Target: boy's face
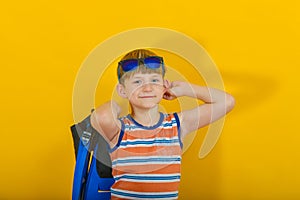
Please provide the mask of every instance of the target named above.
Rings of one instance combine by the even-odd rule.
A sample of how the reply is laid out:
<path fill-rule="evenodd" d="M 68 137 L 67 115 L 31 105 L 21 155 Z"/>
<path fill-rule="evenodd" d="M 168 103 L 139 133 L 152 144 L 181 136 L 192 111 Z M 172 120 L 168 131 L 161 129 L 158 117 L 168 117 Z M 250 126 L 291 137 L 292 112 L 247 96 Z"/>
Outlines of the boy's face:
<path fill-rule="evenodd" d="M 143 73 L 135 73 L 134 75 L 124 81 L 124 85 L 122 89 L 125 95 L 123 96 L 125 97 L 129 100 L 132 106 L 142 108 L 151 108 L 157 105 L 161 100 L 166 90 L 164 86 L 164 81 L 162 75 L 157 73 L 141 74 Z"/>

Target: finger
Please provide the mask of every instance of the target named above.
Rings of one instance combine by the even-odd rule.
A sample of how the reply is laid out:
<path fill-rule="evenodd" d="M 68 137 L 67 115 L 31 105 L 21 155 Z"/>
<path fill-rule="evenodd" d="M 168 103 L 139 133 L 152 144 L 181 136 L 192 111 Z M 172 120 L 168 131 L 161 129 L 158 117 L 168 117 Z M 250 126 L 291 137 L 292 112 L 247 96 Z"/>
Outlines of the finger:
<path fill-rule="evenodd" d="M 164 85 L 167 89 L 168 88 L 170 87 L 170 83 L 166 78 L 164 81 Z"/>

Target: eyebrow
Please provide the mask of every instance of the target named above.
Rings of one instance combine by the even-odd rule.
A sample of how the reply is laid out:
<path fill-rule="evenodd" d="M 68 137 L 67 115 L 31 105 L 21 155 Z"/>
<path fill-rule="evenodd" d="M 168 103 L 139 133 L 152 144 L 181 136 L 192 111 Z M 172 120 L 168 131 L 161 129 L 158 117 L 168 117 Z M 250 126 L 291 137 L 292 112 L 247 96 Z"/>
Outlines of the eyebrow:
<path fill-rule="evenodd" d="M 156 78 L 161 76 L 158 74 L 154 74 L 153 76 L 152 74 L 150 78 Z M 135 76 L 135 75 L 131 78 L 144 78 L 144 76 L 138 76 L 140 75 Z"/>

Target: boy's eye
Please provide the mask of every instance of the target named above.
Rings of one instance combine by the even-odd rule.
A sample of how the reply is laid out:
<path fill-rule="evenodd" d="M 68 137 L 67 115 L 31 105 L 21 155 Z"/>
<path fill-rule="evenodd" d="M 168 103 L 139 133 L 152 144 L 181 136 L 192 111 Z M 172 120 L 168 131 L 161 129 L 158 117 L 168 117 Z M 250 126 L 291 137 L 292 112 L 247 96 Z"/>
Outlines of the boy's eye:
<path fill-rule="evenodd" d="M 152 82 L 159 82 L 161 80 L 157 79 L 153 79 Z"/>
<path fill-rule="evenodd" d="M 141 80 L 136 80 L 132 82 L 135 84 L 140 84 L 141 82 Z"/>

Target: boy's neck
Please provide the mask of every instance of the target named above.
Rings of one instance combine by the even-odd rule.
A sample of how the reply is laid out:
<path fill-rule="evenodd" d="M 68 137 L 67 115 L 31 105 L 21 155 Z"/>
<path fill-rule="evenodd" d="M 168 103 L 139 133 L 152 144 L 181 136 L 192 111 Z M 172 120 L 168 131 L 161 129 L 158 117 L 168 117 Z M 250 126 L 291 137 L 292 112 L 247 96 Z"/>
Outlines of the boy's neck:
<path fill-rule="evenodd" d="M 160 118 L 160 113 L 158 111 L 158 107 L 155 107 L 155 108 L 144 110 L 146 109 L 132 108 L 132 112 L 131 114 L 132 118 L 140 124 L 144 126 L 152 126 L 158 123 L 158 122 Z"/>

